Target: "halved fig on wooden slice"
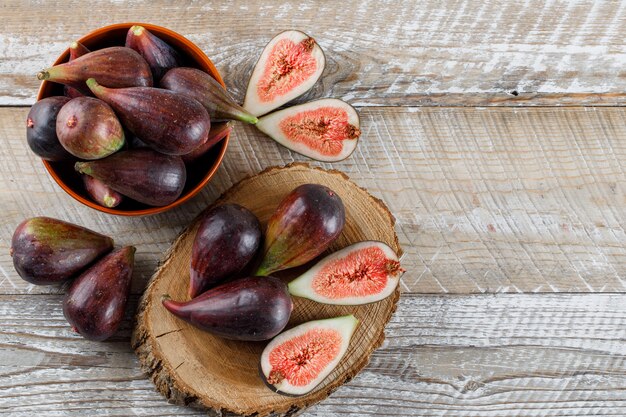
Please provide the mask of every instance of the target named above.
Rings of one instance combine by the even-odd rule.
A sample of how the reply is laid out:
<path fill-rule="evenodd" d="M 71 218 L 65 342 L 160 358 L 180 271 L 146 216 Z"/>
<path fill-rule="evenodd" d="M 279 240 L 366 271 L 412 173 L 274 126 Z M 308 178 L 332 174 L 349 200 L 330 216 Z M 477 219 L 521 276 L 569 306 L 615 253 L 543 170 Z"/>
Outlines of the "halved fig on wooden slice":
<path fill-rule="evenodd" d="M 281 110 L 260 118 L 255 126 L 280 144 L 296 152 L 319 161 L 332 162 L 340 161 L 350 156 L 356 147 L 361 133 L 359 117 L 355 109 L 349 104 L 337 99 L 321 99 Z"/>
<path fill-rule="evenodd" d="M 289 283 L 289 290 L 292 295 L 306 298 L 326 304 L 345 305 L 359 305 L 379 301 L 389 296 L 395 291 L 403 270 L 400 265 L 397 255 L 389 246 L 382 242 L 374 241 L 365 241 L 351 245 L 328 256 L 321 260 L 305 273 Z"/>
<path fill-rule="evenodd" d="M 260 363 L 260 372 L 268 387 L 280 394 L 299 396 L 310 392 L 324 380 L 333 370 L 337 366 L 348 349 L 350 340 L 358 324 L 358 320 L 352 315 L 307 322 L 282 333 L 275 337 L 262 352 Z"/>
<path fill-rule="evenodd" d="M 251 75 L 243 106 L 247 111 L 256 116 L 265 114 L 298 97 L 311 89 L 320 77 L 325 67 L 325 58 L 321 49 L 313 38 L 302 32 L 294 30 L 289 30 L 279 34 L 270 41 L 263 51 Z"/>

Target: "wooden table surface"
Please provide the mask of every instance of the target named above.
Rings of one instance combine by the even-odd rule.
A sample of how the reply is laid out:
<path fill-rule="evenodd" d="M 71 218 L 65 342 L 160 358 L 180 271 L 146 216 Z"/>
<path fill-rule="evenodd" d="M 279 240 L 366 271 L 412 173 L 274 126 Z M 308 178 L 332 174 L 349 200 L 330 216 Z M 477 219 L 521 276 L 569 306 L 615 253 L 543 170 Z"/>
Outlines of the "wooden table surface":
<path fill-rule="evenodd" d="M 420 2 L 391 0 L 269 2 L 251 1 L 173 3 L 168 1 L 34 2 L 5 0 L 0 7 L 0 211 L 0 416 L 201 415 L 197 411 L 167 404 L 142 373 L 129 344 L 133 310 L 149 277 L 168 246 L 189 221 L 233 183 L 266 167 L 308 160 L 277 145 L 252 127 L 237 124 L 224 162 L 213 181 L 194 200 L 166 214 L 140 218 L 120 218 L 96 212 L 71 199 L 47 175 L 25 143 L 25 117 L 39 87 L 34 73 L 50 64 L 71 41 L 100 26 L 123 21 L 142 21 L 169 27 L 197 43 L 216 64 L 232 94 L 242 100 L 250 72 L 264 44 L 282 29 L 298 28 L 315 37 L 327 54 L 327 70 L 308 97 L 340 97 L 354 104 L 361 114 L 363 135 L 357 151 L 343 163 L 312 165 L 341 170 L 387 204 L 397 219 L 397 231 L 404 251 L 403 293 L 383 344 L 364 371 L 325 401 L 305 411 L 304 416 L 539 416 L 626 415 L 626 111 L 626 2 L 590 1 L 483 1 L 425 0 Z M 64 288 L 30 286 L 14 272 L 8 250 L 13 229 L 22 219 L 37 215 L 55 216 L 113 236 L 119 244 L 135 244 L 138 249 L 131 308 L 119 334 L 107 343 L 88 342 L 73 334 L 63 317 L 61 303 Z"/>

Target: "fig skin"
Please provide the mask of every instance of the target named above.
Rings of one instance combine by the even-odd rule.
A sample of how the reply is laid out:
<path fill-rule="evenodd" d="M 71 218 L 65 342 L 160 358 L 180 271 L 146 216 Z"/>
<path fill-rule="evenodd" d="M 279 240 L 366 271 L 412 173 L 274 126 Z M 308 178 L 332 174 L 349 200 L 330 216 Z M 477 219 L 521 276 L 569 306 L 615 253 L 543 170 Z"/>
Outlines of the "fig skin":
<path fill-rule="evenodd" d="M 112 208 L 118 206 L 123 200 L 123 196 L 99 180 L 96 179 L 87 175 L 82 175 L 83 183 L 87 192 L 92 199 L 99 204 L 105 207 Z"/>
<path fill-rule="evenodd" d="M 113 242 L 111 238 L 74 224 L 47 217 L 34 217 L 23 221 L 15 230 L 12 239 L 10 251 L 15 269 L 24 280 L 37 285 L 47 285 L 59 283 L 74 276 L 94 261 L 113 249 Z"/>
<path fill-rule="evenodd" d="M 223 140 L 226 136 L 230 134 L 233 128 L 231 122 L 219 122 L 215 123 L 212 123 L 208 136 L 204 143 L 189 153 L 181 156 L 184 162 L 188 164 L 197 160 L 205 154 L 217 144 Z"/>
<path fill-rule="evenodd" d="M 295 189 L 283 199 L 268 222 L 264 248 L 264 257 L 255 275 L 268 275 L 274 272 L 302 265 L 320 255 L 339 236 L 345 224 L 345 209 L 341 198 L 329 188 L 319 184 L 304 184 Z"/>
<path fill-rule="evenodd" d="M 103 258 L 78 277 L 72 284 L 64 298 L 63 305 L 64 316 L 74 330 L 88 340 L 99 341 L 105 340 L 115 334 L 123 318 L 130 290 L 134 259 L 135 247 L 129 246 L 114 251 Z"/>
<path fill-rule="evenodd" d="M 181 157 L 165 155 L 148 148 L 138 148 L 118 152 L 106 158 L 100 160 L 75 163 L 75 171 L 94 177 L 121 194 L 142 203 L 153 206 L 163 206 L 174 202 L 182 193 L 186 179 L 186 169 Z"/>
<path fill-rule="evenodd" d="M 69 52 L 69 57 L 68 62 L 73 60 L 90 52 L 91 51 L 81 43 L 77 41 L 70 43 Z M 68 97 L 73 98 L 84 96 L 80 91 L 72 87 L 65 85 L 64 88 L 64 95 Z"/>
<path fill-rule="evenodd" d="M 255 341 L 268 340 L 282 331 L 287 324 L 293 307 L 292 301 L 286 286 L 280 279 L 272 277 L 245 277 L 216 287 L 185 303 L 171 300 L 166 296 L 162 302 L 165 308 L 179 318 L 203 330 L 228 339 L 248 341 Z"/>
<path fill-rule="evenodd" d="M 70 99 L 66 97 L 58 96 L 43 99 L 35 103 L 31 108 L 27 117 L 27 142 L 32 151 L 38 156 L 46 160 L 54 162 L 71 159 L 72 155 L 64 149 L 60 142 L 56 133 L 56 123 L 58 114 L 61 109 Z"/>
<path fill-rule="evenodd" d="M 236 204 L 223 204 L 212 208 L 204 214 L 195 237 L 192 252 L 190 275 L 189 297 L 193 298 L 206 289 L 227 277 L 241 271 L 252 259 L 259 248 L 262 237 L 261 226 L 256 216 L 246 208 Z"/>
<path fill-rule="evenodd" d="M 162 78 L 160 83 L 161 87 L 186 95 L 196 100 L 202 104 L 208 112 L 212 119 L 231 119 L 253 124 L 257 123 L 258 119 L 236 103 L 221 84 L 207 73 L 195 68 L 180 67 L 172 69 Z"/>
<path fill-rule="evenodd" d="M 119 117 L 125 127 L 149 146 L 159 152 L 170 155 L 182 155 L 191 152 L 205 141 L 209 133 L 211 124 L 209 115 L 203 106 L 195 100 L 187 96 L 167 90 L 147 87 L 136 87 L 115 89 L 107 88 L 101 85 L 94 79 L 88 79 L 87 84 L 96 97 L 109 104 Z"/>
<path fill-rule="evenodd" d="M 152 74 L 149 66 L 143 58 L 134 50 L 124 47 L 110 47 L 94 51 L 68 62 L 45 69 L 36 75 L 39 80 L 46 80 L 70 86 L 75 88 L 84 93 L 90 93 L 85 84 L 87 79 L 94 78 L 103 84 L 111 88 L 118 88 L 138 86 L 152 87 Z"/>
<path fill-rule="evenodd" d="M 177 51 L 164 41 L 142 26 L 136 25 L 130 28 L 126 36 L 125 46 L 137 51 L 146 61 L 150 67 L 152 72 L 154 82 L 157 83 L 165 74 L 169 70 L 180 65 L 180 57 Z"/>
<path fill-rule="evenodd" d="M 125 137 L 123 129 L 113 110 L 103 101 L 90 97 L 76 97 L 63 106 L 58 115 L 56 125 L 56 131 L 62 146 L 73 155 L 81 159 L 91 160 L 104 158 L 124 147 Z"/>

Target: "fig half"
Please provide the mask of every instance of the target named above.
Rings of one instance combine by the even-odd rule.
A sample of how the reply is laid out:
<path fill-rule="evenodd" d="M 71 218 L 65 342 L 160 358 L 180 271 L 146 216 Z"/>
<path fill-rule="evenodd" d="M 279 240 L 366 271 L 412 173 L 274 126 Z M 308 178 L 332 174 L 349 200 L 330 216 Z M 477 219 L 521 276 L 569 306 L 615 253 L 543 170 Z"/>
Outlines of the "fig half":
<path fill-rule="evenodd" d="M 361 132 L 359 126 L 359 117 L 355 109 L 349 104 L 337 99 L 321 99 L 278 111 L 259 119 L 256 127 L 280 144 L 303 155 L 320 161 L 333 162 L 342 160 L 350 156 L 355 149 Z"/>
<path fill-rule="evenodd" d="M 393 249 L 384 243 L 375 241 L 364 241 L 349 246 L 326 257 L 302 275 L 289 283 L 289 290 L 292 295 L 303 297 L 322 303 L 340 305 L 359 305 L 379 301 L 389 296 L 396 288 L 403 270 Z"/>
<path fill-rule="evenodd" d="M 307 322 L 282 333 L 273 339 L 262 352 L 260 363 L 260 371 L 265 382 L 271 389 L 281 394 L 298 396 L 303 395 L 311 391 L 317 386 L 334 370 L 345 354 L 348 348 L 350 340 L 358 324 L 358 320 L 352 315 Z"/>
<path fill-rule="evenodd" d="M 252 73 L 248 86 L 243 107 L 249 112 L 255 116 L 263 115 L 298 97 L 311 89 L 320 77 L 325 67 L 325 58 L 321 49 L 313 38 L 302 32 L 294 30 L 289 30 L 279 34 L 270 41 L 263 51 Z"/>

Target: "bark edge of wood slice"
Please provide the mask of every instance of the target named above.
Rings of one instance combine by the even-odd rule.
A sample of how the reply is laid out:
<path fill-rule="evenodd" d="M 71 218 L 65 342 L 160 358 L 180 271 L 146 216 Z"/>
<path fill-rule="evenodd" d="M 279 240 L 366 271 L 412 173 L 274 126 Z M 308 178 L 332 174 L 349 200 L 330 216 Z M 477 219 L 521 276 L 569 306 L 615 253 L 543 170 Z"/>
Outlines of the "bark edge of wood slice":
<path fill-rule="evenodd" d="M 294 310 L 287 328 L 306 321 L 354 313 L 360 322 L 345 356 L 332 373 L 311 393 L 298 397 L 290 397 L 277 394 L 266 387 L 259 374 L 258 365 L 260 354 L 267 342 L 243 342 L 226 340 L 199 330 L 173 316 L 162 307 L 161 296 L 166 293 L 178 300 L 187 300 L 191 249 L 201 213 L 181 234 L 174 242 L 148 284 L 138 308 L 131 344 L 138 356 L 143 370 L 148 374 L 158 390 L 171 402 L 203 409 L 211 416 L 236 415 L 254 415 L 259 417 L 269 415 L 290 416 L 324 399 L 340 386 L 349 381 L 366 366 L 373 351 L 383 343 L 385 326 L 395 311 L 400 289 L 385 300 L 362 306 L 330 306 L 294 297 Z M 329 253 L 361 240 L 378 240 L 387 243 L 401 256 L 402 252 L 394 229 L 395 219 L 383 202 L 352 182 L 346 175 L 338 171 L 311 167 L 303 163 L 294 163 L 283 167 L 271 167 L 254 176 L 243 179 L 228 190 L 212 205 L 233 202 L 245 206 L 258 216 L 264 231 L 269 218 L 282 198 L 296 187 L 305 183 L 319 183 L 327 186 L 339 194 L 346 208 L 346 224 L 342 233 L 329 249 Z M 307 267 L 276 274 L 287 282 Z"/>

